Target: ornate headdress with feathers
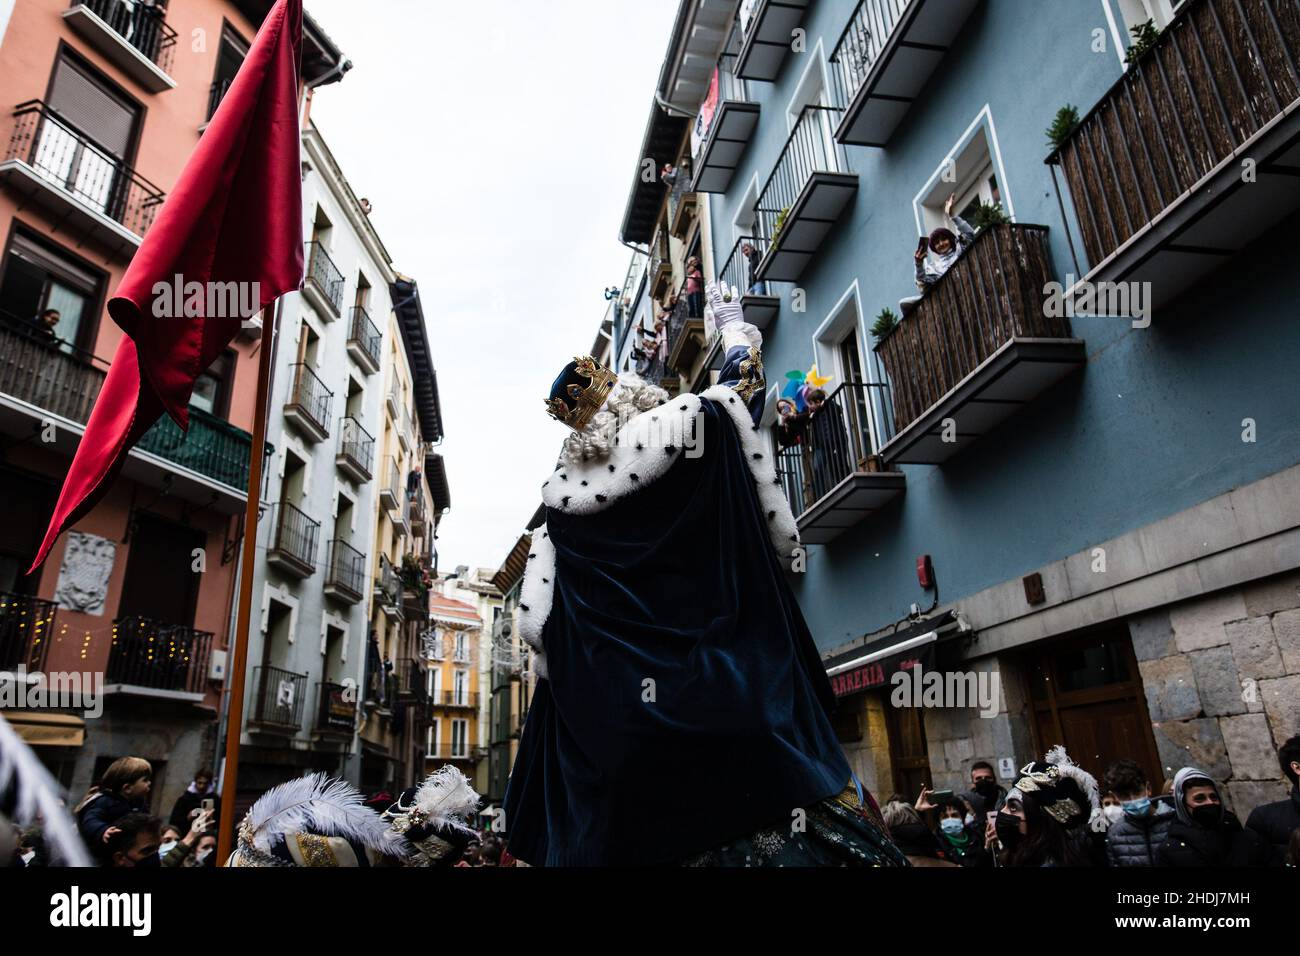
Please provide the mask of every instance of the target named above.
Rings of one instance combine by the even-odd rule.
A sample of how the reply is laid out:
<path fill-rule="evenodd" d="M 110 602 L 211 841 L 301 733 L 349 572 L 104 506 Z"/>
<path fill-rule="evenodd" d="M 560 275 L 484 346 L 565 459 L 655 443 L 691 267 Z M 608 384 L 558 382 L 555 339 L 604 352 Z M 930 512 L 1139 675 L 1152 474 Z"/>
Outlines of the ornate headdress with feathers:
<path fill-rule="evenodd" d="M 0 824 L 7 818 L 20 825 L 41 824 L 44 841 L 54 861 L 69 866 L 94 866 L 78 833 L 76 825 L 63 802 L 62 789 L 24 741 L 15 732 L 4 717 L 0 715 Z"/>
<path fill-rule="evenodd" d="M 407 863 L 414 866 L 438 866 L 455 862 L 465 847 L 475 836 L 475 832 L 465 822 L 479 805 L 480 797 L 461 770 L 447 764 L 432 774 L 418 787 L 405 791 L 384 815 L 394 831 L 404 837 L 415 849 Z"/>
<path fill-rule="evenodd" d="M 370 866 L 372 855 L 404 859 L 410 852 L 409 844 L 366 805 L 362 793 L 353 785 L 320 772 L 273 787 L 254 803 L 239 826 L 238 845 L 228 865 L 244 867 L 275 866 Z"/>
<path fill-rule="evenodd" d="M 1047 752 L 1044 761 L 1030 763 L 1020 770 L 1021 775 L 1015 786 L 1008 794 L 1008 799 L 1024 800 L 1027 795 L 1046 813 L 1067 829 L 1086 824 L 1095 829 L 1104 818 L 1101 811 L 1099 785 L 1094 777 L 1070 759 L 1063 745 L 1056 745 Z"/>

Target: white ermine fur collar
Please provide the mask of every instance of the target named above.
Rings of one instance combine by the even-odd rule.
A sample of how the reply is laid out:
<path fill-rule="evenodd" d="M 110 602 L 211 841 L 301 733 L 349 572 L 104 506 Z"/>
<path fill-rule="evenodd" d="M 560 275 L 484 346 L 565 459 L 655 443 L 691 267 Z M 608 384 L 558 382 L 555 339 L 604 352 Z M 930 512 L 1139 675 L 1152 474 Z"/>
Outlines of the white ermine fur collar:
<path fill-rule="evenodd" d="M 756 487 L 773 546 L 782 558 L 790 556 L 799 548 L 797 525 L 775 471 L 772 452 L 739 396 L 726 385 L 714 385 L 701 395 L 685 394 L 634 417 L 621 428 L 610 455 L 585 462 L 563 463 L 542 486 L 544 505 L 562 512 L 583 515 L 596 513 L 633 494 L 664 475 L 681 454 L 691 454 L 708 437 L 697 423 L 703 397 L 711 400 L 730 415 Z M 535 530 L 520 595 L 520 627 L 522 639 L 538 653 L 537 670 L 539 677 L 546 677 L 540 634 L 552 607 L 556 554 L 545 525 Z"/>

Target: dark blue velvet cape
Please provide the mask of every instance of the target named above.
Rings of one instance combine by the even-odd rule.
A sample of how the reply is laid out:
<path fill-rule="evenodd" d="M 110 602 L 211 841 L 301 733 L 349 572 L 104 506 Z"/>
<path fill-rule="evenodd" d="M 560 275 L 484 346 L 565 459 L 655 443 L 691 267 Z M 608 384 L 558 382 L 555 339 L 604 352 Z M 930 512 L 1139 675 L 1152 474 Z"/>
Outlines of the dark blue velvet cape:
<path fill-rule="evenodd" d="M 842 791 L 851 774 L 827 716 L 834 700 L 819 656 L 769 538 L 767 526 L 735 427 L 725 410 L 705 399 L 700 413 L 704 426 L 701 457 L 679 459 L 654 484 L 598 513 L 578 517 L 548 508 L 546 529 L 556 549 L 553 606 L 542 633 L 549 677 L 537 684 L 505 799 L 509 851 L 532 865 L 599 865 L 672 863 L 763 827 L 790 822 L 792 812 Z M 645 701 L 647 679 L 653 681 L 654 701 Z"/>

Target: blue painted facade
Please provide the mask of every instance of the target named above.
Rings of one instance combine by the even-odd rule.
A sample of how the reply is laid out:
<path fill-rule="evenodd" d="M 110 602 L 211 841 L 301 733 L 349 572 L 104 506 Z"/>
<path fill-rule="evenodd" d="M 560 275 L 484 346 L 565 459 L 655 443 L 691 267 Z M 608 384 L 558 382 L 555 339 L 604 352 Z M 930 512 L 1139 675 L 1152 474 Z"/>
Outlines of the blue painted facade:
<path fill-rule="evenodd" d="M 856 525 L 829 545 L 809 547 L 807 570 L 793 581 L 818 646 L 826 650 L 894 623 L 916 602 L 926 606 L 933 595 L 918 588 L 913 564 L 920 554 L 932 554 L 945 605 L 1300 462 L 1300 327 L 1293 304 L 1300 293 L 1293 239 L 1284 225 L 1154 316 L 1150 329 L 1135 329 L 1123 319 L 1074 318 L 1073 333 L 1087 343 L 1087 367 L 1052 388 L 997 430 L 942 466 L 904 466 L 908 487 L 902 500 Z M 984 0 L 970 17 L 959 39 L 884 149 L 848 147 L 849 168 L 860 177 L 859 191 L 797 284 L 806 297 L 806 311 L 792 310 L 793 284 L 777 284 L 782 311 L 766 335 L 764 358 L 770 385 L 819 359 L 813 336 L 847 295 L 856 295 L 861 349 L 870 357 L 870 326 L 880 310 L 915 292 L 911 259 L 919 232 L 913 198 L 932 181 L 957 142 L 982 114 L 987 116 L 1004 206 L 1017 222 L 1046 225 L 1057 281 L 1076 272 L 1049 167 L 1045 131 L 1059 108 L 1069 102 L 1085 114 L 1122 74 L 1105 0 Z M 737 236 L 732 226 L 756 179 L 761 190 L 789 135 L 788 108 L 808 69 L 821 70 L 856 6 L 856 0 L 815 0 L 804 20 L 808 52 L 790 54 L 775 83 L 749 82 L 750 98 L 763 106 L 759 126 L 726 195 L 709 197 L 714 255 L 725 256 Z M 1243 443 L 1242 422 L 1257 422 L 1258 442 Z"/>

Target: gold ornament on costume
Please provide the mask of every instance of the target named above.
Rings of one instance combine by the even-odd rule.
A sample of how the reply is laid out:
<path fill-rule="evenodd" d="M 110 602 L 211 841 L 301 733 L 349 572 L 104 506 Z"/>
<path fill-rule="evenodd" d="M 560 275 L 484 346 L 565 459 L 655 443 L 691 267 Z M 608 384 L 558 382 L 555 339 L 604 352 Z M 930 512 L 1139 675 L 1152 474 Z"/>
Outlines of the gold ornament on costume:
<path fill-rule="evenodd" d="M 589 381 L 585 388 L 575 382 L 562 386 L 570 401 L 566 402 L 563 396 L 553 395 L 544 402 L 551 417 L 576 430 L 584 428 L 601 408 L 617 380 L 617 375 L 590 356 L 575 356 L 573 372 Z"/>

